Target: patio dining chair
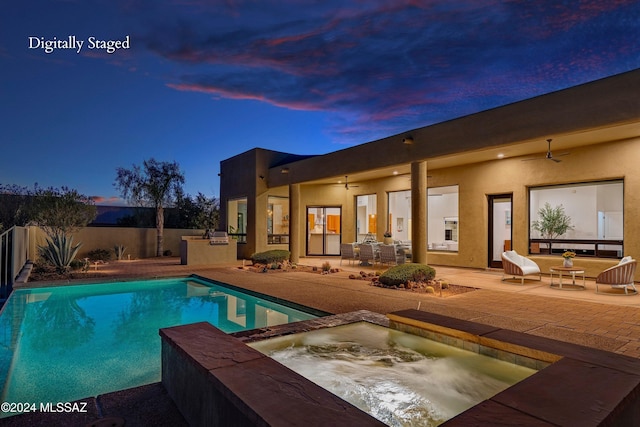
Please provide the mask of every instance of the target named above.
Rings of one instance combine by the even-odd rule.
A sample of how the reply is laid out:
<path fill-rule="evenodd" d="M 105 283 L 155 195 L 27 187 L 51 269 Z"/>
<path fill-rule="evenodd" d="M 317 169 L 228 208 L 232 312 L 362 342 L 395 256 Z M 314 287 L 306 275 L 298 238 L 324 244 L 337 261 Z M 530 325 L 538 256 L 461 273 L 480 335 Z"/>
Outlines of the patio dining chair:
<path fill-rule="evenodd" d="M 359 253 L 356 251 L 353 243 L 341 243 L 340 246 L 341 250 L 341 254 L 340 265 L 342 265 L 342 260 L 349 260 L 350 263 L 352 263 L 359 258 Z"/>
<path fill-rule="evenodd" d="M 609 285 L 615 289 L 624 289 L 624 295 L 634 295 L 639 294 L 634 283 L 634 277 L 638 262 L 629 256 L 622 258 L 618 264 L 605 270 L 598 275 L 595 282 L 596 286 L 596 293 L 600 293 L 604 294 L 607 292 L 600 292 L 598 285 L 602 284 Z M 632 289 L 630 292 L 628 288 Z"/>
<path fill-rule="evenodd" d="M 381 264 L 397 265 L 399 263 L 398 258 L 396 246 L 395 244 L 388 245 L 380 245 L 380 249 L 379 253 L 380 263 Z"/>
<path fill-rule="evenodd" d="M 359 257 L 362 265 L 366 266 L 369 265 L 374 266 L 379 258 L 377 249 L 375 245 L 367 244 L 360 244 L 359 246 L 360 250 Z"/>

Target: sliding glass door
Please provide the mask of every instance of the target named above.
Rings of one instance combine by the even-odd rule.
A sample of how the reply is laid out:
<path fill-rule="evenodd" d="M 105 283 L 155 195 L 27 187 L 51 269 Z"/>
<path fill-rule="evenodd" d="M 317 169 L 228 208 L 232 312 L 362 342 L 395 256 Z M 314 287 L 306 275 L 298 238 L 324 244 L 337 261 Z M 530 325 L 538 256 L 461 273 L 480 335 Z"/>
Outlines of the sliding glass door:
<path fill-rule="evenodd" d="M 341 231 L 341 207 L 320 206 L 318 207 L 307 207 L 307 255 L 340 255 Z"/>

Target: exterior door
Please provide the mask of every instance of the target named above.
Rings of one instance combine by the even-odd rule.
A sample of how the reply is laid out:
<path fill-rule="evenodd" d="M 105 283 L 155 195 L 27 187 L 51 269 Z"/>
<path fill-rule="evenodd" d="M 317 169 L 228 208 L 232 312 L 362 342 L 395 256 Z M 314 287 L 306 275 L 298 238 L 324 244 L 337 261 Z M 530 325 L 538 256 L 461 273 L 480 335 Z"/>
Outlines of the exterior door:
<path fill-rule="evenodd" d="M 327 255 L 340 255 L 341 231 L 341 207 L 319 206 L 321 207 L 307 207 L 307 255 L 314 255 L 318 256 Z"/>
<path fill-rule="evenodd" d="M 488 224 L 489 228 L 488 233 L 489 238 L 488 247 L 489 258 L 488 263 L 489 267 L 494 268 L 502 268 L 502 263 L 501 256 L 502 252 L 512 249 L 512 194 L 504 194 L 500 195 L 488 195 L 488 202 L 489 211 L 488 220 Z"/>

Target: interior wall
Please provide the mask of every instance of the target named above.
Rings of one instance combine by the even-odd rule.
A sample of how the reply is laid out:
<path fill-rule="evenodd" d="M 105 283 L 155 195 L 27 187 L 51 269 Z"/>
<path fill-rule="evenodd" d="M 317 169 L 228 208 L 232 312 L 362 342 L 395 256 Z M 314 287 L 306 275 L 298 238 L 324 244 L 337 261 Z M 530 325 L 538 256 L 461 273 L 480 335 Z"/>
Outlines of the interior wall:
<path fill-rule="evenodd" d="M 458 217 L 458 192 L 454 193 L 446 193 L 439 195 L 433 195 L 428 197 L 428 214 L 429 218 L 428 225 L 428 243 L 441 243 L 445 241 L 445 218 Z M 434 192 L 440 194 L 437 188 L 433 188 Z"/>

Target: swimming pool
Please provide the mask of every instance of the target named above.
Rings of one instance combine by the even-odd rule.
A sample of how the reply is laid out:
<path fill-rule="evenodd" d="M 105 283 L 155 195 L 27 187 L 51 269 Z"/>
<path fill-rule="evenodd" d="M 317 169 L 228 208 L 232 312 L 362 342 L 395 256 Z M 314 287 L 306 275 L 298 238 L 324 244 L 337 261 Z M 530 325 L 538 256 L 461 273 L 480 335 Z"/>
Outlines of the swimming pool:
<path fill-rule="evenodd" d="M 184 278 L 122 282 L 15 290 L 0 314 L 0 382 L 3 386 L 1 398 L 3 402 L 65 402 L 159 381 L 161 366 L 159 328 L 206 321 L 228 333 L 316 318 L 322 314 L 308 312 L 269 300 L 267 296 L 257 294 L 251 295 L 221 284 L 194 277 Z"/>

